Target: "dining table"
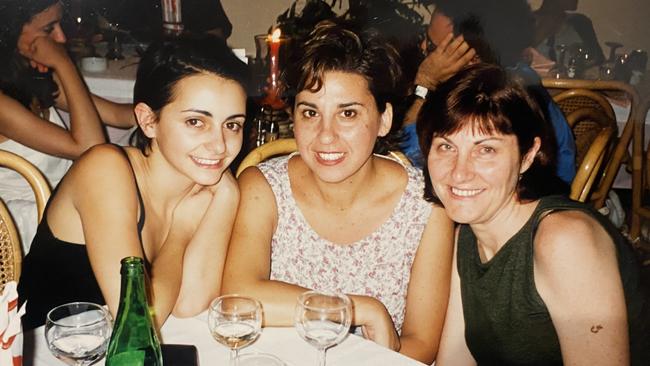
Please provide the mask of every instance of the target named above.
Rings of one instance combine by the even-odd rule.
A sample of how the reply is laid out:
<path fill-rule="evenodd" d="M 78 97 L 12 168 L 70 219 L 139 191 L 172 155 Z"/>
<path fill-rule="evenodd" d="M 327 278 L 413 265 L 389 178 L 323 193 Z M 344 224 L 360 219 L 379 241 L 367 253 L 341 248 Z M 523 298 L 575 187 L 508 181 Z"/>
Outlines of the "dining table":
<path fill-rule="evenodd" d="M 177 318 L 171 315 L 160 330 L 162 344 L 176 344 L 195 345 L 198 351 L 199 361 L 200 366 L 227 365 L 229 358 L 229 349 L 214 340 L 209 331 L 207 321 L 207 311 L 194 317 L 188 318 Z M 421 366 L 425 364 L 381 346 L 360 336 L 350 333 L 342 343 L 327 350 L 327 366 L 379 366 L 383 365 L 392 366 Z M 317 365 L 318 355 L 317 350 L 301 338 L 293 327 L 264 327 L 258 339 L 251 345 L 240 350 L 241 355 L 252 353 L 272 354 L 283 361 L 286 366 Z M 44 335 L 44 326 L 24 333 L 23 366 L 61 366 L 65 364 L 54 357 L 49 351 Z M 103 359 L 94 365 L 101 366 L 105 365 Z"/>

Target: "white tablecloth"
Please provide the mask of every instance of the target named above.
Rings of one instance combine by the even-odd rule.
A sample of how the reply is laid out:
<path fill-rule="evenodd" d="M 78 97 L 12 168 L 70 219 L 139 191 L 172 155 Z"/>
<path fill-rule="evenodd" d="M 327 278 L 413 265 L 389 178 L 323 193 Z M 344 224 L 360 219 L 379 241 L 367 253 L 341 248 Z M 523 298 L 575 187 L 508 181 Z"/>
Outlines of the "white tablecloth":
<path fill-rule="evenodd" d="M 122 60 L 109 60 L 107 69 L 101 72 L 91 72 L 81 69 L 83 77 L 91 93 L 109 100 L 120 103 L 131 103 L 133 99 L 133 91 L 139 58 L 134 56 L 129 56 Z M 120 129 L 107 126 L 106 128 L 108 135 L 110 141 L 120 145 L 128 145 L 129 141 L 129 137 L 135 128 L 127 129 Z"/>
<path fill-rule="evenodd" d="M 194 318 L 181 319 L 170 317 L 161 330 L 163 343 L 172 344 L 192 344 L 196 346 L 199 352 L 200 365 L 204 366 L 219 365 L 226 365 L 229 357 L 229 350 L 215 341 L 208 331 L 206 315 L 204 313 Z M 358 336 L 350 334 L 343 343 L 327 350 L 327 366 L 375 366 L 379 365 L 396 366 L 422 366 L 423 364 L 364 339 Z M 287 328 L 264 328 L 261 336 L 256 342 L 240 351 L 241 354 L 252 353 L 270 353 L 280 358 L 289 366 L 313 365 L 317 364 L 317 350 L 302 340 L 293 327 Z M 52 356 L 47 347 L 43 333 L 45 328 L 41 327 L 25 334 L 24 366 L 60 366 L 64 364 Z M 100 366 L 104 365 L 103 359 L 95 365 Z"/>

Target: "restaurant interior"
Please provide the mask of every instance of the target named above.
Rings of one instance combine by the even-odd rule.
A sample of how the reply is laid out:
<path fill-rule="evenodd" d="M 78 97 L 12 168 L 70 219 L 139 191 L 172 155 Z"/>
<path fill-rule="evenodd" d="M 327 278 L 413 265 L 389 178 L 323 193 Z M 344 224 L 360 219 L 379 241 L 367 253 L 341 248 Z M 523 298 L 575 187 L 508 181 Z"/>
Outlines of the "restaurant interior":
<path fill-rule="evenodd" d="M 292 110 L 282 96 L 281 73 L 319 21 L 342 18 L 361 28 L 376 28 L 399 47 L 405 79 L 409 80 L 409 97 L 418 91 L 413 81 L 427 53 L 427 32 L 437 0 L 63 0 L 62 29 L 66 36 L 66 50 L 77 67 L 89 92 L 114 103 L 133 103 L 133 90 L 140 61 L 151 43 L 188 34 L 207 34 L 223 39 L 245 65 L 252 84 L 247 98 L 242 150 L 229 167 L 234 177 L 239 177 L 246 168 L 297 151 Z M 574 176 L 569 183 L 569 199 L 588 205 L 608 219 L 625 238 L 638 259 L 642 281 L 650 287 L 650 67 L 648 63 L 650 2 L 634 0 L 573 0 L 564 11 L 568 19 L 580 19 L 580 26 L 569 36 L 535 36 L 535 44 L 530 44 L 522 56 L 561 111 L 574 138 L 575 154 Z M 165 365 L 212 364 L 213 360 L 240 359 L 239 365 L 312 365 L 316 350 L 323 353 L 319 363 L 324 366 L 327 347 L 327 365 L 420 365 L 424 364 L 367 340 L 360 330 L 349 336 L 350 314 L 333 321 L 344 328 L 326 347 L 308 337 L 308 320 L 296 318 L 295 329 L 263 326 L 261 304 L 256 300 L 220 298 L 205 313 L 189 319 L 170 317 L 161 330 L 154 330 L 166 345 L 194 345 L 193 349 L 163 347 L 162 356 Z M 32 238 L 56 189 L 36 166 L 19 155 L 4 152 L 0 138 L 0 167 L 18 172 L 33 191 L 32 223 L 13 218 L 5 206 L 0 186 L 0 281 L 3 285 L 20 278 L 22 260 L 28 250 Z M 24 365 L 60 365 L 121 364 L 103 356 L 108 353 L 111 358 L 110 316 L 104 306 L 91 312 L 102 314 L 103 342 L 101 353 L 77 358 L 50 340 L 55 321 L 22 334 L 18 353 Z M 217 334 L 221 322 L 232 321 L 233 314 L 221 308 L 236 302 L 246 315 L 236 314 L 235 319 L 257 328 L 247 340 L 227 340 Z M 103 126 L 109 142 L 128 147 L 135 128 Z M 11 330 L 11 318 L 20 317 L 15 302 L 6 304 L 8 311 L 0 310 L 0 329 Z M 0 366 L 8 366 L 16 346 L 3 338 Z M 545 0 L 528 0 L 531 8 L 542 25 Z M 392 156 L 410 166 L 419 166 L 405 150 L 391 151 Z M 328 295 L 328 307 L 350 306 L 348 299 Z M 308 318 L 310 296 L 300 297 L 298 307 Z M 70 124 L 71 115 L 61 112 L 63 123 Z M 64 318 L 82 311 L 67 309 Z M 1 306 L 10 297 L 3 295 Z M 550 4 L 563 0 L 547 0 Z"/>

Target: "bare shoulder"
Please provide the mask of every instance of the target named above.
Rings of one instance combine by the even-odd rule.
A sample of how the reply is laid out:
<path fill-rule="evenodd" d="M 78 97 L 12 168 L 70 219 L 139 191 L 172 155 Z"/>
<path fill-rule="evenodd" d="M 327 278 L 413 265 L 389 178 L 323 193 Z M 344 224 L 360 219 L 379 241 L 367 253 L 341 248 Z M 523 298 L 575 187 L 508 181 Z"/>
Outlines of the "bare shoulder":
<path fill-rule="evenodd" d="M 595 218 L 584 212 L 575 210 L 563 210 L 550 213 L 542 219 L 536 232 L 534 241 L 535 263 L 543 268 L 549 269 L 557 266 L 572 265 L 576 263 L 581 263 L 585 265 L 594 264 L 608 257 L 615 256 L 615 247 L 612 239 L 605 229 Z"/>
<path fill-rule="evenodd" d="M 120 147 L 110 144 L 100 144 L 89 149 L 74 163 L 65 179 L 73 185 L 78 185 L 90 188 L 78 191 L 91 191 L 93 187 L 97 187 L 103 190 L 109 187 L 113 189 L 122 185 L 118 182 L 129 182 L 128 186 L 133 186 L 133 171 L 129 161 Z"/>

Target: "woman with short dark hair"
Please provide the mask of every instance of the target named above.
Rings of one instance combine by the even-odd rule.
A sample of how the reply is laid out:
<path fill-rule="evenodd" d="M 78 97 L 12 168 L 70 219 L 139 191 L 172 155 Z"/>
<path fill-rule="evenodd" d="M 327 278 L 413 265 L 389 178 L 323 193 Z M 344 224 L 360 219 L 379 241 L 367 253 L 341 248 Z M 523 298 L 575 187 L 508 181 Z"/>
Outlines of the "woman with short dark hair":
<path fill-rule="evenodd" d="M 248 294 L 261 300 L 265 311 L 265 323 L 270 326 L 291 326 L 297 296 L 308 289 L 348 293 L 354 304 L 353 324 L 370 340 L 430 364 L 436 355 L 447 299 L 451 261 L 452 225 L 440 207 L 428 204 L 422 197 L 424 182 L 420 171 L 385 156 L 372 154 L 379 146 L 378 140 L 389 136 L 392 124 L 392 105 L 401 77 L 397 51 L 372 32 L 359 33 L 348 27 L 327 22 L 318 25 L 301 48 L 302 52 L 286 73 L 288 95 L 294 118 L 294 133 L 299 153 L 270 160 L 245 170 L 239 177 L 242 199 L 231 241 L 224 276 L 223 292 Z"/>
<path fill-rule="evenodd" d="M 497 66 L 478 64 L 464 69 L 440 86 L 423 106 L 417 124 L 422 150 L 427 158 L 427 197 L 442 204 L 449 217 L 460 224 L 456 236 L 455 269 L 452 273 L 451 291 L 437 365 L 627 365 L 642 365 L 650 359 L 649 316 L 648 299 L 640 285 L 638 264 L 628 244 L 608 220 L 590 207 L 553 194 L 561 192 L 561 183 L 552 170 L 553 145 L 548 145 L 552 133 L 539 108 L 523 87 Z"/>

